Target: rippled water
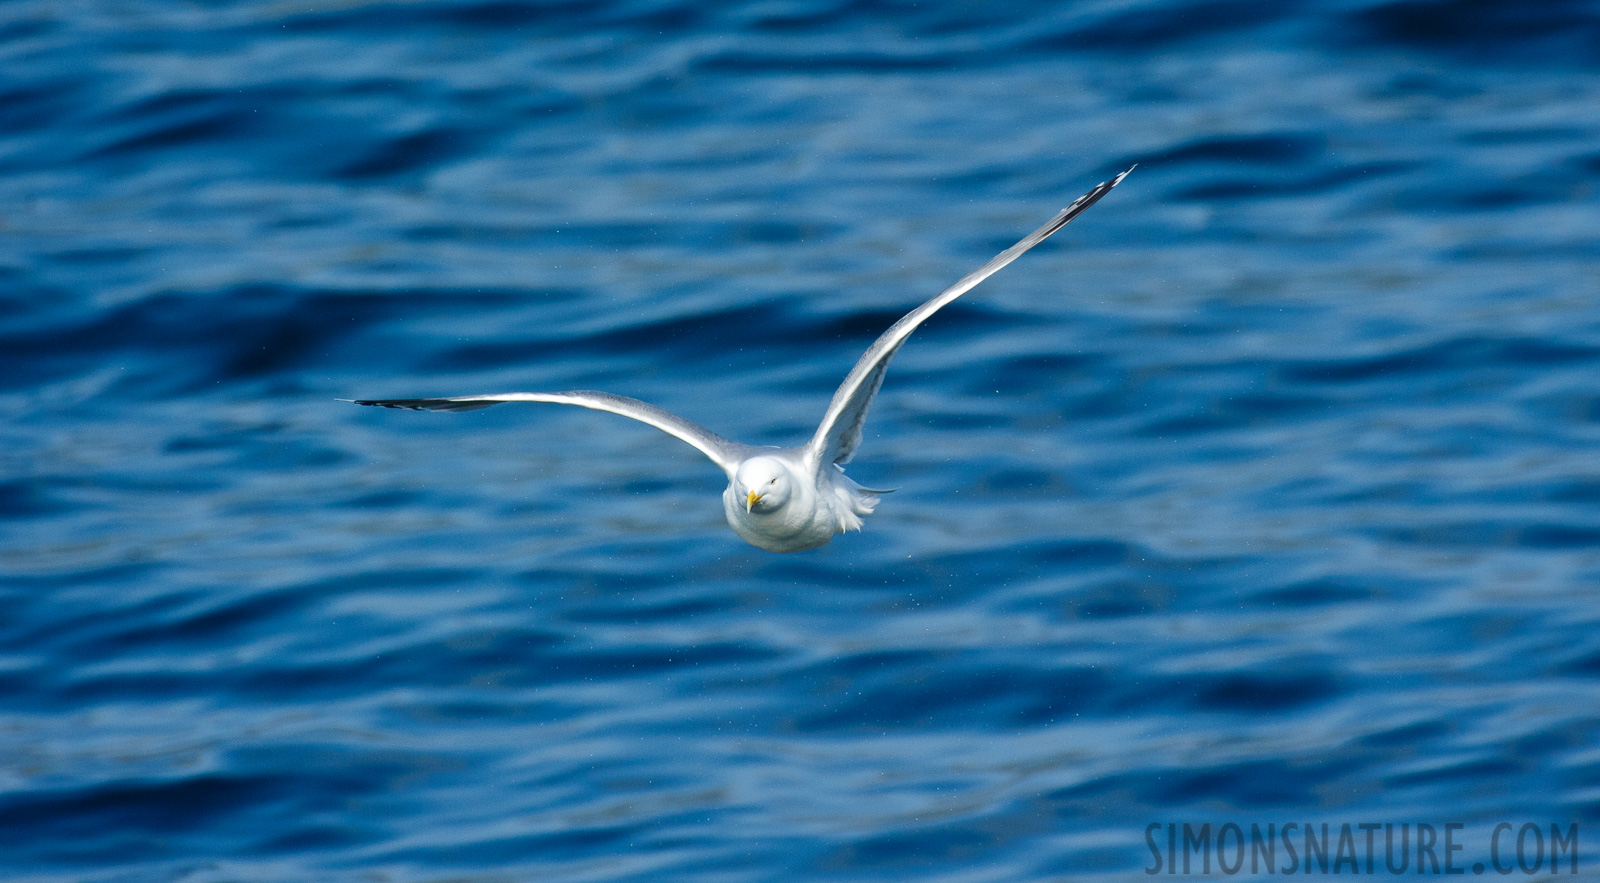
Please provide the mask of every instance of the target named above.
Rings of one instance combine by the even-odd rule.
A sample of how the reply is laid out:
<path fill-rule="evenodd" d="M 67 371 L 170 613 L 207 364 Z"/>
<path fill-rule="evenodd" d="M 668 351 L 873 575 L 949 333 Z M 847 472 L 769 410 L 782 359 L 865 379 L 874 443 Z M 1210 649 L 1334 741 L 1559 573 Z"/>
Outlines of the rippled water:
<path fill-rule="evenodd" d="M 16 880 L 1029 880 L 1144 875 L 1150 822 L 1465 822 L 1470 866 L 1494 823 L 1600 821 L 1600 78 L 1600 5 L 1581 1 L 1069 2 L 1044 5 L 779 2 L 90 2 L 0 4 L 0 875 Z M 792 443 L 809 434 L 839 379 L 879 330 L 1108 175 L 1136 161 L 1139 171 L 1077 222 L 926 325 L 896 360 L 851 474 L 866 485 L 898 487 L 865 528 L 815 552 L 780 557 L 745 546 L 722 523 L 719 473 L 691 449 L 620 417 L 539 405 L 444 416 L 355 409 L 338 398 L 597 388 L 647 399 L 749 443 Z M 1585 868 L 1599 829 L 1581 828 Z"/>

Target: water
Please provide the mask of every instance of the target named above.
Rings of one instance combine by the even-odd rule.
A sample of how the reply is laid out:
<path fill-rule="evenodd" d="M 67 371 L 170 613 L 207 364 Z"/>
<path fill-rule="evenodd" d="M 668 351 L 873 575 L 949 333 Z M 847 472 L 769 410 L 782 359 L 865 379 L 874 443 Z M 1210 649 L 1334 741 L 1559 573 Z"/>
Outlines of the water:
<path fill-rule="evenodd" d="M 0 8 L 0 876 L 20 881 L 1014 880 L 1144 878 L 1149 823 L 1465 823 L 1457 867 L 1485 860 L 1494 823 L 1580 823 L 1583 868 L 1593 867 L 1600 809 L 1600 200 L 1600 5 L 1578 2 L 1082 2 L 1047 5 L 850 3 L 172 2 L 9 2 Z M 529 406 L 441 416 L 354 408 L 338 398 L 597 388 L 648 399 L 752 444 L 805 438 L 849 365 L 881 329 L 1109 175 L 1137 161 L 1140 169 L 1087 215 L 922 328 L 896 361 L 851 474 L 865 485 L 899 487 L 860 533 L 793 557 L 747 548 L 721 522 L 721 475 L 691 449 L 630 421 L 577 409 Z"/>

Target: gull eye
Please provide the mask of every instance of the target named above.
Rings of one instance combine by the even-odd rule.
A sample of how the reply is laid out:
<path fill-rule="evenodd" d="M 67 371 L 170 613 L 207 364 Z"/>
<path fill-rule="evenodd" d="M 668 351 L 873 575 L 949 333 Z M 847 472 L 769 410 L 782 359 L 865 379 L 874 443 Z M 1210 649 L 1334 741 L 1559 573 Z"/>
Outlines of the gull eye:
<path fill-rule="evenodd" d="M 773 478 L 770 482 L 769 480 L 769 485 L 775 485 L 777 482 L 777 478 Z"/>

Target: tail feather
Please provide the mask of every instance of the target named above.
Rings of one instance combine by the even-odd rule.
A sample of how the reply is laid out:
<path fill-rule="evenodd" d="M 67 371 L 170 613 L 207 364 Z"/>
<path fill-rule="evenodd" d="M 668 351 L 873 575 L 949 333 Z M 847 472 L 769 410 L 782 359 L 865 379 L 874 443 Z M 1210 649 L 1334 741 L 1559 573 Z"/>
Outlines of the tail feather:
<path fill-rule="evenodd" d="M 880 501 L 879 496 L 893 491 L 865 488 L 840 472 L 833 488 L 841 504 L 836 510 L 841 532 L 861 529 L 863 525 L 863 517 L 872 514 Z"/>

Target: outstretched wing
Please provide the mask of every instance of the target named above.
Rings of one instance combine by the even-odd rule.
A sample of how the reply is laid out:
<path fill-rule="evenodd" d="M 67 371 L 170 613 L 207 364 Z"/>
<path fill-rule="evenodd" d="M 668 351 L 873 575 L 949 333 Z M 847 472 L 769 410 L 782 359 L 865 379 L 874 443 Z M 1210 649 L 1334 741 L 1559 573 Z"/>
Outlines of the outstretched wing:
<path fill-rule="evenodd" d="M 372 400 L 354 400 L 355 404 L 401 409 L 439 411 L 470 411 L 510 402 L 537 402 L 567 404 L 614 413 L 651 425 L 691 445 L 706 455 L 731 477 L 751 449 L 747 446 L 724 438 L 691 421 L 640 400 L 601 392 L 583 390 L 551 393 L 517 393 L 439 398 Z"/>
<path fill-rule="evenodd" d="M 1048 222 L 952 286 L 904 316 L 879 337 L 860 359 L 835 393 L 826 414 L 808 448 L 808 455 L 819 470 L 828 463 L 848 463 L 859 444 L 867 411 L 882 383 L 891 359 L 912 332 L 931 315 L 974 287 L 1059 230 L 1117 186 L 1134 169 L 1130 168 L 1107 182 L 1103 182 L 1076 200 Z"/>

